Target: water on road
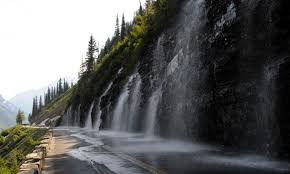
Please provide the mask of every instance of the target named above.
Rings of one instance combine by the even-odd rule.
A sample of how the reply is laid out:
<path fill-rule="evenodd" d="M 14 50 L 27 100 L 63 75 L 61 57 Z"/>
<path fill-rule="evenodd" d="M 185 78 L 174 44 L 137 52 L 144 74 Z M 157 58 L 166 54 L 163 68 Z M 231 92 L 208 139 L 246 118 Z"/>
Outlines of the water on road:
<path fill-rule="evenodd" d="M 78 147 L 67 153 L 78 160 L 85 161 L 92 165 L 98 173 L 134 174 L 160 173 L 177 174 L 226 174 L 261 174 L 290 173 L 290 163 L 286 161 L 280 161 L 261 156 L 250 154 L 242 154 L 237 152 L 226 150 L 221 147 L 215 147 L 203 144 L 184 142 L 173 140 L 164 139 L 157 137 L 149 137 L 143 134 L 111 131 L 99 131 L 76 128 L 58 128 L 54 131 L 66 132 L 67 136 L 76 137 L 90 145 Z"/>

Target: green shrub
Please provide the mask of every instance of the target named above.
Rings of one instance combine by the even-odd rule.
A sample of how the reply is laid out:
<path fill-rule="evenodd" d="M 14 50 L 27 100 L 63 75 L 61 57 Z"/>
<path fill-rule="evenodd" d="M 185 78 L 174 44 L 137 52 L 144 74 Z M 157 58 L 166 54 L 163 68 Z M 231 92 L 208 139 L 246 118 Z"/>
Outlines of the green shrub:
<path fill-rule="evenodd" d="M 7 166 L 6 162 L 2 159 L 0 159 L 0 174 L 11 174 L 11 172 Z"/>
<path fill-rule="evenodd" d="M 5 173 L 11 174 L 9 173 L 14 174 L 18 172 L 18 169 L 27 154 L 33 151 L 34 147 L 38 144 L 41 137 L 45 134 L 47 130 L 45 129 L 39 129 L 25 128 L 20 126 L 16 126 L 16 127 L 5 130 L 5 134 L 6 138 L 2 136 L 0 136 L 0 141 L 1 141 L 8 144 L 2 149 L 1 148 L 0 159 L 0 174 L 7 174 Z"/>

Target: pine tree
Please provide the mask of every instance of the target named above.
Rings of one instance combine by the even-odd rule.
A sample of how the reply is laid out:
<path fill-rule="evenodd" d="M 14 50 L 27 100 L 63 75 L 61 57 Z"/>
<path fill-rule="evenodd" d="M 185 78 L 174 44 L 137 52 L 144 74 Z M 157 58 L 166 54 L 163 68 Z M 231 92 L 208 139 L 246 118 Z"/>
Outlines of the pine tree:
<path fill-rule="evenodd" d="M 30 123 L 31 125 L 32 123 L 32 114 L 29 114 L 28 119 L 28 120 Z"/>
<path fill-rule="evenodd" d="M 50 87 L 48 87 L 47 96 L 47 103 L 48 105 L 51 101 L 51 92 Z"/>
<path fill-rule="evenodd" d="M 96 45 L 96 43 L 94 38 L 91 34 L 90 39 L 88 46 L 88 50 L 86 56 L 85 65 L 86 69 L 84 74 L 87 75 L 93 72 L 95 59 L 95 54 L 97 50 Z"/>
<path fill-rule="evenodd" d="M 52 87 L 51 90 L 52 90 L 51 93 L 51 101 L 53 101 L 55 97 L 55 87 Z"/>
<path fill-rule="evenodd" d="M 139 1 L 140 5 L 138 13 L 140 14 L 138 15 L 143 15 L 143 8 L 140 0 Z"/>
<path fill-rule="evenodd" d="M 55 86 L 53 89 L 54 93 L 53 91 L 53 99 L 55 99 L 57 95 L 57 91 Z"/>
<path fill-rule="evenodd" d="M 106 55 L 108 53 L 112 46 L 111 44 L 111 40 L 109 37 L 106 41 L 104 49 L 104 55 Z"/>
<path fill-rule="evenodd" d="M 35 98 L 33 98 L 33 102 L 32 111 L 32 115 L 34 116 L 36 112 L 35 103 Z"/>
<path fill-rule="evenodd" d="M 63 82 L 63 92 L 62 90 L 63 94 L 66 90 L 66 82 L 64 77 Z"/>
<path fill-rule="evenodd" d="M 121 34 L 120 35 L 122 41 L 125 37 L 126 30 L 126 26 L 124 14 L 123 12 L 122 19 L 121 30 Z"/>
<path fill-rule="evenodd" d="M 60 92 L 59 87 L 59 83 L 58 81 L 56 88 L 56 96 L 59 95 L 59 90 Z"/>
<path fill-rule="evenodd" d="M 100 54 L 100 48 L 99 41 L 96 47 L 96 53 L 95 64 L 96 64 L 100 63 L 101 59 L 98 59 Z"/>
<path fill-rule="evenodd" d="M 38 104 L 38 97 L 36 95 L 35 100 L 35 114 L 37 114 L 39 109 Z"/>
<path fill-rule="evenodd" d="M 115 33 L 114 37 L 115 39 L 114 40 L 116 44 L 120 39 L 120 33 L 119 18 L 117 14 L 116 20 Z"/>
<path fill-rule="evenodd" d="M 21 125 L 25 119 L 25 116 L 23 111 L 19 110 L 16 117 L 16 123 L 19 125 Z"/>
<path fill-rule="evenodd" d="M 44 105 L 45 107 L 48 103 L 48 97 L 47 93 L 44 93 Z"/>
<path fill-rule="evenodd" d="M 58 84 L 58 95 L 62 94 L 63 90 L 62 79 L 60 77 Z"/>
<path fill-rule="evenodd" d="M 40 112 L 43 106 L 42 97 L 41 95 L 39 98 L 39 103 L 38 112 Z"/>
<path fill-rule="evenodd" d="M 79 79 L 82 77 L 85 71 L 85 66 L 84 59 L 82 56 L 82 61 L 80 66 L 80 70 L 78 74 Z"/>

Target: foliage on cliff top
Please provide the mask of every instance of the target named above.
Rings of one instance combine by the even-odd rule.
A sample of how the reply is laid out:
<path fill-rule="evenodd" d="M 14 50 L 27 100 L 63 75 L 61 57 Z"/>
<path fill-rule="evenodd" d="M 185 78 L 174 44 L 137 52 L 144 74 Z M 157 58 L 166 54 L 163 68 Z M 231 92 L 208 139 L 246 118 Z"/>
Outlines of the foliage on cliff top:
<path fill-rule="evenodd" d="M 123 85 L 128 77 L 134 70 L 138 62 L 143 58 L 144 58 L 149 45 L 154 42 L 154 41 L 167 26 L 171 22 L 171 17 L 175 15 L 178 8 L 182 0 L 157 0 L 155 1 L 147 0 L 144 9 L 141 7 L 134 18 L 133 23 L 126 23 L 126 33 L 122 36 L 116 36 L 116 32 L 112 39 L 108 39 L 108 42 L 105 47 L 101 50 L 93 69 L 90 73 L 85 73 L 85 75 L 81 76 L 76 86 L 61 96 L 52 103 L 42 109 L 41 113 L 35 116 L 43 120 L 42 116 L 47 113 L 50 113 L 61 105 L 66 105 L 67 108 L 70 105 L 76 108 L 81 103 L 81 114 L 80 118 L 81 124 L 85 120 L 84 116 L 85 112 L 96 97 L 99 97 L 103 92 L 108 84 L 114 80 L 118 73 L 118 84 L 113 85 L 115 89 L 114 94 L 118 96 L 118 91 Z"/>
<path fill-rule="evenodd" d="M 114 80 L 118 73 L 118 85 L 113 88 L 121 88 L 140 60 L 144 58 L 149 45 L 155 40 L 169 23 L 171 17 L 176 14 L 177 9 L 179 6 L 180 0 L 162 0 L 152 1 L 148 0 L 145 5 L 145 9 L 140 8 L 131 24 L 127 25 L 125 36 L 121 37 L 115 36 L 111 39 L 112 43 L 105 46 L 102 50 L 94 67 L 94 71 L 81 77 L 76 87 L 73 92 L 70 102 L 76 108 L 80 103 L 82 112 L 80 119 L 81 123 L 85 121 L 84 111 L 86 111 L 95 98 L 100 96 L 108 84 Z"/>
<path fill-rule="evenodd" d="M 75 87 L 72 87 L 64 93 L 59 96 L 41 109 L 38 114 L 34 116 L 29 118 L 30 123 L 40 122 L 46 119 L 45 116 L 45 115 L 50 113 L 55 110 L 61 107 L 62 108 L 66 108 L 67 105 L 70 98 L 71 98 L 72 92 L 74 88 Z M 62 113 L 59 113 L 59 115 L 62 115 L 64 111 L 64 109 Z"/>

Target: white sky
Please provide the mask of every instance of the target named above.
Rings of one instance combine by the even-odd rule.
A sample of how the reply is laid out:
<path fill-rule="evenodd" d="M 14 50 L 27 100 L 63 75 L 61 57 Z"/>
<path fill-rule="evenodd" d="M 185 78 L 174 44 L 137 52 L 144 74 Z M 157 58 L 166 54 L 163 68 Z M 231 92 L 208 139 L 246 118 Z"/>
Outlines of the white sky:
<path fill-rule="evenodd" d="M 60 77 L 71 76 L 76 77 L 82 57 L 86 52 L 89 37 L 92 33 L 101 46 L 109 36 L 112 36 L 114 30 L 116 15 L 121 16 L 124 11 L 126 21 L 132 20 L 134 12 L 139 8 L 139 0 L 0 0 L 0 93 L 4 98 L 9 99 L 21 92 L 32 89 L 36 89 L 47 85 L 51 82 Z"/>

